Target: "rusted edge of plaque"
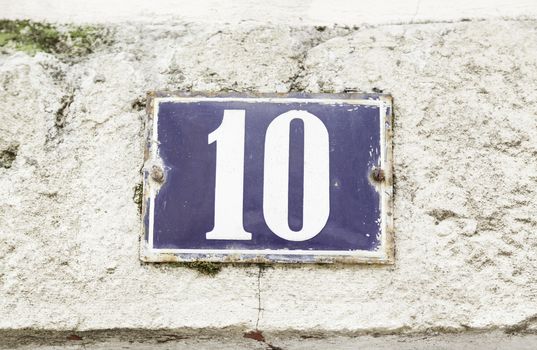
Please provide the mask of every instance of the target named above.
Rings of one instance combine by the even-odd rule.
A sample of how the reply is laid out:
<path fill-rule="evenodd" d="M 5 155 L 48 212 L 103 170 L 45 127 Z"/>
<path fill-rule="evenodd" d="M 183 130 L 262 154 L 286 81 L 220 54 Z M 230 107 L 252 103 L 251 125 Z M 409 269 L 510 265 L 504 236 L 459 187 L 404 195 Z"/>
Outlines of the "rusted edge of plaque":
<path fill-rule="evenodd" d="M 145 122 L 145 137 L 143 179 L 143 192 L 142 221 L 140 239 L 140 259 L 144 262 L 186 262 L 199 261 L 229 263 L 313 263 L 346 264 L 394 264 L 395 260 L 393 188 L 393 100 L 390 94 L 364 94 L 360 93 L 316 94 L 292 93 L 286 94 L 220 93 L 174 92 L 157 91 L 147 93 L 147 118 Z M 381 220 L 381 243 L 376 251 L 353 251 L 353 255 L 315 255 L 314 251 L 310 254 L 261 254 L 244 252 L 236 253 L 231 252 L 213 253 L 185 253 L 164 253 L 151 247 L 150 230 L 151 202 L 160 187 L 159 175 L 154 173 L 155 169 L 154 165 L 158 165 L 160 161 L 154 154 L 158 154 L 158 140 L 153 140 L 153 131 L 158 103 L 162 101 L 170 101 L 186 99 L 214 98 L 232 98 L 264 99 L 269 103 L 271 99 L 338 100 L 345 100 L 344 103 L 375 106 L 379 108 L 381 127 L 380 143 L 381 151 L 379 168 L 383 170 L 381 175 L 377 174 L 375 185 L 380 194 Z"/>

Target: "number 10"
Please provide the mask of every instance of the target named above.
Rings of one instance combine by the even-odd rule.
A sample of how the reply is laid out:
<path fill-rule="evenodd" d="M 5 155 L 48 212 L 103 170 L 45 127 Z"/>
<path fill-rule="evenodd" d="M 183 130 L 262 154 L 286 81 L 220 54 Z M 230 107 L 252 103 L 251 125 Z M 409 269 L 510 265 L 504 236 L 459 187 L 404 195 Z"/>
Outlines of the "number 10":
<path fill-rule="evenodd" d="M 291 110 L 276 117 L 268 126 L 265 137 L 263 200 L 263 212 L 266 224 L 274 234 L 288 241 L 304 241 L 315 237 L 324 227 L 328 219 L 330 209 L 329 196 L 330 185 L 329 174 L 329 138 L 327 129 L 321 120 L 307 111 Z M 245 130 L 245 110 L 225 110 L 222 122 L 218 128 L 208 135 L 208 144 L 217 143 L 216 163 L 215 212 L 213 230 L 206 233 L 206 238 L 212 240 L 252 240 L 252 234 L 244 229 L 243 222 L 244 160 Z M 299 231 L 291 230 L 288 223 L 288 189 L 290 124 L 293 119 L 302 120 L 304 125 L 303 225 Z"/>

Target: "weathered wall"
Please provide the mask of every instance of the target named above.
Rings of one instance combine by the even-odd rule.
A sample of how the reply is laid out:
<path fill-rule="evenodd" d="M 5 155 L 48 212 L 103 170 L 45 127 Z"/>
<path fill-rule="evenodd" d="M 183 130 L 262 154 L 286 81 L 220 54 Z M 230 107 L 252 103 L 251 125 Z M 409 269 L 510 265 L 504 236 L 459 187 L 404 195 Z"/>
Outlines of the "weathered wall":
<path fill-rule="evenodd" d="M 171 24 L 124 24 L 112 27 L 114 42 L 74 61 L 43 52 L 32 55 L 4 48 L 0 61 L 0 329 L 37 328 L 60 330 L 127 328 L 237 327 L 242 329 L 388 332 L 505 327 L 511 330 L 530 330 L 537 315 L 537 75 L 537 20 L 493 20 L 368 27 L 309 27 Z M 395 266 L 295 267 L 227 266 L 212 278 L 184 266 L 142 264 L 138 258 L 139 215 L 134 187 L 141 181 L 144 92 L 155 89 L 210 91 L 229 90 L 267 92 L 305 91 L 312 92 L 371 91 L 376 88 L 393 95 L 395 106 L 395 202 L 396 262 Z"/>

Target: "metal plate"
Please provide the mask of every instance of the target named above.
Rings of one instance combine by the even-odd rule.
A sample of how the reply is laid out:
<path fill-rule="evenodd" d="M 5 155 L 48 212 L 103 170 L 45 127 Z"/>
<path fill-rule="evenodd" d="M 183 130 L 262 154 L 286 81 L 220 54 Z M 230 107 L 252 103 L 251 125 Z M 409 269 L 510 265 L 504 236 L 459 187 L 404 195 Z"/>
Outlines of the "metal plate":
<path fill-rule="evenodd" d="M 144 170 L 143 229 L 141 243 L 141 260 L 149 262 L 193 261 L 232 262 L 323 263 L 393 263 L 392 164 L 392 101 L 390 96 L 379 94 L 208 95 L 191 93 L 151 93 L 148 100 L 147 141 Z"/>

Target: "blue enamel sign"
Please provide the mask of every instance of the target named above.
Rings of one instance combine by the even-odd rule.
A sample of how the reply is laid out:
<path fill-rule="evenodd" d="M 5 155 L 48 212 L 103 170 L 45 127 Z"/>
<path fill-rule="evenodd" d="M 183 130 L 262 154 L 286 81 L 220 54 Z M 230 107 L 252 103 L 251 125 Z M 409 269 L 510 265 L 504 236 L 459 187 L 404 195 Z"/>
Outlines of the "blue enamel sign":
<path fill-rule="evenodd" d="M 192 94 L 174 95 L 152 94 L 150 98 L 147 126 L 147 145 L 144 169 L 144 197 L 141 259 L 149 262 L 190 261 L 197 260 L 221 262 L 298 262 L 393 263 L 392 219 L 391 112 L 391 97 L 384 95 L 339 94 L 335 95 L 258 95 L 207 96 Z"/>

